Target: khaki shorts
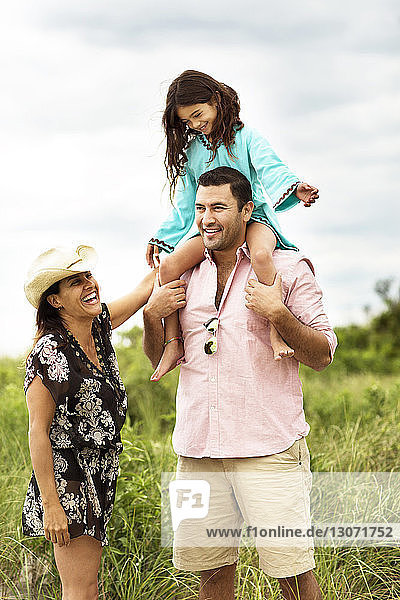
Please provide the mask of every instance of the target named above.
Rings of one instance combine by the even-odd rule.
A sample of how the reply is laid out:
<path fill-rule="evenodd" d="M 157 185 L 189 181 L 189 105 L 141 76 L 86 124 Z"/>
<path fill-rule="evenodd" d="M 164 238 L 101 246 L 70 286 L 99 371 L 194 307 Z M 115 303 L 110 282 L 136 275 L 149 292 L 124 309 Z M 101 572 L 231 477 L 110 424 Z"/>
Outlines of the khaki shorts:
<path fill-rule="evenodd" d="M 247 526 L 243 528 L 242 544 L 245 536 L 252 538 L 257 548 L 260 568 L 268 575 L 278 578 L 294 576 L 315 568 L 312 538 L 304 537 L 300 539 L 285 538 L 281 532 L 300 527 L 302 531 L 310 527 L 310 500 L 311 478 L 309 455 L 306 442 L 304 437 L 294 443 L 290 448 L 277 454 L 260 457 L 227 459 L 178 457 L 177 480 L 207 480 L 210 485 L 209 507 L 207 516 L 200 519 L 189 518 L 181 522 L 175 533 L 173 562 L 177 569 L 192 571 L 212 570 L 236 562 L 238 558 L 238 547 L 240 543 L 240 534 L 244 521 Z"/>

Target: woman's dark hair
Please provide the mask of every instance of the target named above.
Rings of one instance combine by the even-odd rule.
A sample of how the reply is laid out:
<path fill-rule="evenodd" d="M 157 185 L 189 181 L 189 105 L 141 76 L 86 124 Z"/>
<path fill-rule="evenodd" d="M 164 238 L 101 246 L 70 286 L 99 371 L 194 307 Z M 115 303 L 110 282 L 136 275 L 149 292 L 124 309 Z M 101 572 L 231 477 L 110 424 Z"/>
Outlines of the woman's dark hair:
<path fill-rule="evenodd" d="M 211 134 L 211 150 L 212 154 L 209 163 L 215 158 L 217 149 L 221 141 L 225 146 L 230 156 L 234 156 L 230 150 L 234 142 L 235 132 L 243 127 L 243 122 L 239 119 L 240 105 L 238 96 L 235 90 L 204 73 L 193 70 L 186 70 L 173 81 L 168 90 L 165 108 L 162 119 L 162 124 L 166 135 L 167 143 L 166 153 L 164 162 L 170 187 L 170 199 L 174 194 L 178 178 L 185 174 L 185 164 L 188 160 L 185 151 L 191 141 L 197 134 L 181 121 L 176 114 L 179 106 L 188 106 L 196 104 L 215 102 L 217 113 Z"/>
<path fill-rule="evenodd" d="M 36 331 L 34 339 L 34 346 L 38 340 L 49 332 L 59 332 L 63 337 L 65 331 L 61 317 L 58 310 L 49 303 L 47 299 L 50 295 L 59 293 L 59 286 L 60 282 L 58 281 L 50 286 L 42 295 L 37 309 L 36 318 Z"/>
<path fill-rule="evenodd" d="M 206 187 L 211 186 L 219 186 L 229 184 L 232 195 L 237 200 L 238 212 L 241 212 L 243 208 L 248 202 L 252 200 L 252 190 L 251 185 L 247 178 L 239 171 L 231 167 L 221 166 L 209 171 L 204 172 L 199 178 L 198 182 L 198 186 Z"/>

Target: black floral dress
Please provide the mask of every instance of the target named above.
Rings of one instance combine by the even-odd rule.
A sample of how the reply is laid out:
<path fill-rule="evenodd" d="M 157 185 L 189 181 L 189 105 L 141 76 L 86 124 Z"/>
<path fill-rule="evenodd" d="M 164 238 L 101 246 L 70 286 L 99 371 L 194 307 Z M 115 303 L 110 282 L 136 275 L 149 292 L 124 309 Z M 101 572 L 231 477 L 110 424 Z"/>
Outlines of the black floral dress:
<path fill-rule="evenodd" d="M 120 432 L 125 420 L 127 405 L 127 398 L 124 386 L 121 380 L 115 353 L 111 343 L 111 322 L 107 306 L 103 304 L 101 314 L 94 319 L 92 330 L 101 370 L 91 362 L 71 333 L 66 330 L 64 337 L 58 333 L 49 333 L 39 340 L 28 358 L 24 385 L 25 393 L 37 374 L 53 396 L 56 407 L 49 434 L 53 455 L 55 481 L 61 504 L 67 516 L 70 536 L 90 535 L 99 540 L 102 545 L 108 545 L 106 527 L 112 513 L 119 465 L 119 455 L 122 450 Z M 44 536 L 43 521 L 43 506 L 35 474 L 32 473 L 23 509 L 22 518 L 24 534 L 30 536 Z"/>

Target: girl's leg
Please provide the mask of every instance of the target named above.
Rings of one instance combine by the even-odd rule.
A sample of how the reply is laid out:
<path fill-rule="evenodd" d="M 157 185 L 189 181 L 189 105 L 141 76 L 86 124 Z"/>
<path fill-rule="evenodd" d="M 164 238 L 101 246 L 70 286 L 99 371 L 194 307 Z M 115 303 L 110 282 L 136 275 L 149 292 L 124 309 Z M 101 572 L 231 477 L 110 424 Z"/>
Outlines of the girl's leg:
<path fill-rule="evenodd" d="M 249 249 L 253 268 L 260 282 L 267 285 L 272 285 L 275 279 L 276 271 L 272 257 L 272 253 L 276 245 L 276 237 L 272 229 L 260 223 L 252 221 L 247 228 L 246 239 Z M 275 328 L 271 322 L 270 327 L 270 338 L 275 360 L 290 357 L 294 355 L 294 350 L 287 345 Z"/>
<path fill-rule="evenodd" d="M 169 255 L 161 262 L 159 274 L 161 286 L 178 278 L 187 270 L 195 266 L 204 259 L 204 246 L 200 235 L 188 240 L 179 248 Z M 151 378 L 152 381 L 159 381 L 161 377 L 176 367 L 178 361 L 183 355 L 183 345 L 181 340 L 173 340 L 165 345 L 164 351 L 159 363 Z M 165 319 L 165 343 L 172 339 L 180 336 L 178 314 L 176 312 Z"/>
<path fill-rule="evenodd" d="M 91 536 L 83 535 L 82 536 L 72 539 L 69 546 L 64 546 L 60 547 L 54 543 L 54 552 L 57 568 L 59 572 L 62 584 L 62 600 L 98 600 L 98 581 L 97 581 L 102 551 L 101 543 Z"/>

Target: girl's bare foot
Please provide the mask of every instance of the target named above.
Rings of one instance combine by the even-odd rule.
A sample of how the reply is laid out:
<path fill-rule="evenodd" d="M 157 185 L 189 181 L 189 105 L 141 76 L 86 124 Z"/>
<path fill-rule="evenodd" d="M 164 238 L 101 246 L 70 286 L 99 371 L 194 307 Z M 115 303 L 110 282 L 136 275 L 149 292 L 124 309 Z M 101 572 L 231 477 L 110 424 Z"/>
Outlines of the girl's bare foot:
<path fill-rule="evenodd" d="M 176 367 L 178 362 L 180 358 L 182 358 L 184 353 L 183 344 L 181 340 L 173 340 L 166 345 L 162 356 L 153 374 L 150 379 L 152 381 L 159 381 L 164 375 L 172 370 Z"/>
<path fill-rule="evenodd" d="M 271 325 L 270 334 L 271 344 L 273 351 L 274 355 L 274 359 L 278 361 L 284 358 L 291 358 L 294 354 L 294 350 L 289 346 L 286 343 L 280 335 L 272 324 Z"/>

